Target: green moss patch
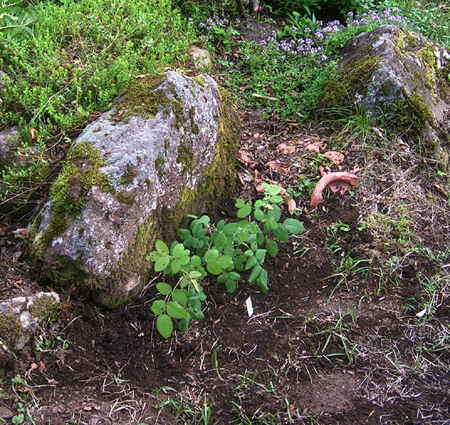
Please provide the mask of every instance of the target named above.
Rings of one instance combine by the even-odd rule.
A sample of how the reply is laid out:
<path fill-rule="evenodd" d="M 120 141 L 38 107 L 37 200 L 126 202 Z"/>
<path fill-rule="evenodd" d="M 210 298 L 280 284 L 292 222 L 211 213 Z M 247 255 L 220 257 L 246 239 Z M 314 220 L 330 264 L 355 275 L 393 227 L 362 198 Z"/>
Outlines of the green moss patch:
<path fill-rule="evenodd" d="M 195 164 L 194 153 L 192 149 L 183 141 L 181 141 L 178 147 L 178 151 L 177 162 L 182 163 L 183 165 L 183 171 L 188 171 L 192 170 Z"/>
<path fill-rule="evenodd" d="M 79 215 L 88 202 L 87 194 L 93 186 L 99 187 L 102 192 L 112 194 L 119 202 L 127 204 L 133 203 L 132 197 L 116 191 L 107 175 L 100 172 L 100 167 L 108 164 L 101 156 L 100 150 L 94 148 L 90 142 L 82 142 L 70 150 L 61 172 L 53 184 L 50 193 L 50 199 L 53 203 L 53 209 L 51 221 L 42 235 L 38 233 L 42 216 L 38 216 L 33 226 L 30 239 L 34 247 L 35 257 L 39 258 L 51 244 L 54 238 L 62 234 L 67 229 L 69 218 Z"/>
<path fill-rule="evenodd" d="M 349 105 L 349 101 L 353 103 L 355 92 L 355 88 L 360 87 L 365 87 L 366 92 L 360 93 L 362 96 L 366 96 L 368 87 L 372 74 L 378 69 L 381 58 L 377 57 L 367 57 L 348 65 L 335 76 L 327 86 L 324 91 L 322 101 L 321 99 L 320 107 L 324 109 L 333 109 Z"/>
<path fill-rule="evenodd" d="M 407 93 L 403 93 L 403 97 L 394 105 L 394 118 L 396 129 L 397 131 L 412 137 L 415 137 L 423 135 L 423 130 L 426 123 L 433 120 L 432 114 L 429 108 L 420 95 L 416 94 L 408 95 Z"/>
<path fill-rule="evenodd" d="M 147 75 L 142 77 L 138 77 L 131 81 L 117 106 L 118 110 L 122 111 L 121 116 L 122 119 L 126 118 L 132 115 L 141 117 L 145 119 L 152 119 L 161 108 L 162 106 L 166 105 L 170 102 L 165 95 L 153 91 L 162 84 L 166 80 L 166 76 L 162 74 L 157 74 L 155 75 Z"/>

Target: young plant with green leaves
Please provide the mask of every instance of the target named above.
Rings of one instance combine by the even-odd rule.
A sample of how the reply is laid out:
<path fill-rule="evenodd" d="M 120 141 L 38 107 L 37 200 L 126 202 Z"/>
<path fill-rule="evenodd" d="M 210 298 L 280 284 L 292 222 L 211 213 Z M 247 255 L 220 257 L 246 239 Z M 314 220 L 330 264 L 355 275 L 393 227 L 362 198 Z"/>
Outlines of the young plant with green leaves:
<path fill-rule="evenodd" d="M 157 316 L 157 328 L 163 337 L 167 338 L 174 332 L 173 320 L 178 321 L 178 331 L 185 331 L 191 319 L 200 320 L 204 317 L 201 310 L 202 302 L 206 300 L 201 281 L 208 276 L 214 277 L 219 284 L 224 284 L 227 292 L 234 292 L 239 281 L 243 279 L 244 273 L 249 283 L 256 282 L 263 292 L 268 291 L 268 275 L 263 265 L 267 253 L 274 258 L 278 252 L 278 245 L 275 239 L 282 242 L 288 242 L 289 234 L 301 234 L 304 230 L 302 223 L 296 219 L 288 218 L 280 222 L 282 214 L 280 206 L 284 199 L 279 195 L 282 189 L 280 186 L 262 184 L 266 190 L 263 199 L 245 202 L 241 198 L 236 201 L 238 221 L 227 223 L 223 220 L 212 226 L 209 216 L 195 217 L 188 229 L 178 229 L 178 235 L 182 243 L 175 240 L 169 248 L 163 241 L 158 240 L 155 245 L 155 250 L 150 253 L 147 259 L 154 262 L 154 270 L 168 276 L 174 276 L 178 278 L 174 286 L 164 282 L 156 283 L 156 290 L 165 298 L 153 301 L 151 309 Z"/>

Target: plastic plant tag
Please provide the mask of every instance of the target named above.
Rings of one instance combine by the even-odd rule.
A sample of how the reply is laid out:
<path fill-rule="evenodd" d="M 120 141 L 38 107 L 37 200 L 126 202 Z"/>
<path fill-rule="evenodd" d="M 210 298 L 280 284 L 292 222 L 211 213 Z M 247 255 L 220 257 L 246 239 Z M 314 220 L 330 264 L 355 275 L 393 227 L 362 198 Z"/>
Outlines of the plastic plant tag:
<path fill-rule="evenodd" d="M 252 316 L 254 311 L 253 310 L 252 301 L 250 296 L 246 301 L 247 312 L 249 317 L 251 317 Z"/>

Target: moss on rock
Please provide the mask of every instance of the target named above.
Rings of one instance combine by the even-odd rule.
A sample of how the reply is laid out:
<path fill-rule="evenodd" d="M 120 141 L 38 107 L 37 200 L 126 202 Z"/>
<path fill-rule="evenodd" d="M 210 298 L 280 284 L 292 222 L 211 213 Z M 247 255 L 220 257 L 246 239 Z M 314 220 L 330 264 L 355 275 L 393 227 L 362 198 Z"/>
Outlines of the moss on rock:
<path fill-rule="evenodd" d="M 132 115 L 140 116 L 146 119 L 150 119 L 154 117 L 161 107 L 168 104 L 169 101 L 166 96 L 155 91 L 154 90 L 162 84 L 166 79 L 165 74 L 150 74 L 148 75 L 140 76 L 131 81 L 117 105 L 117 109 L 121 111 L 120 118 L 124 119 Z"/>
<path fill-rule="evenodd" d="M 67 228 L 69 219 L 78 215 L 87 204 L 89 190 L 94 186 L 99 187 L 102 192 L 112 194 L 122 203 L 128 203 L 133 202 L 132 198 L 116 191 L 107 175 L 100 172 L 100 167 L 105 166 L 106 162 L 101 156 L 100 150 L 95 148 L 88 142 L 81 142 L 69 151 L 61 172 L 52 185 L 50 192 L 50 199 L 53 209 L 51 220 L 44 233 L 40 234 L 38 232 L 42 218 L 39 214 L 32 227 L 30 234 L 30 241 L 34 246 L 34 257 L 39 258 L 57 236 L 61 235 Z"/>
<path fill-rule="evenodd" d="M 371 77 L 375 71 L 379 66 L 380 58 L 368 56 L 348 65 L 335 76 L 326 87 L 320 105 L 321 108 L 330 110 L 329 112 L 333 115 L 332 109 L 336 109 L 344 107 L 354 102 L 355 96 L 355 88 L 362 88 L 361 92 L 357 93 L 362 96 L 367 96 L 367 91 Z"/>
<path fill-rule="evenodd" d="M 342 53 L 341 69 L 325 89 L 320 106 L 322 112 L 332 118 L 351 108 L 363 108 L 376 126 L 381 122 L 394 134 L 401 134 L 416 142 L 425 141 L 426 153 L 440 161 L 448 156 L 441 147 L 442 143 L 449 140 L 449 135 L 442 131 L 443 123 L 443 110 L 448 107 L 442 101 L 450 103 L 450 85 L 445 70 L 447 65 L 441 67 L 440 60 L 444 55 L 442 48 L 412 32 L 393 26 L 386 26 L 378 28 L 347 43 Z"/>

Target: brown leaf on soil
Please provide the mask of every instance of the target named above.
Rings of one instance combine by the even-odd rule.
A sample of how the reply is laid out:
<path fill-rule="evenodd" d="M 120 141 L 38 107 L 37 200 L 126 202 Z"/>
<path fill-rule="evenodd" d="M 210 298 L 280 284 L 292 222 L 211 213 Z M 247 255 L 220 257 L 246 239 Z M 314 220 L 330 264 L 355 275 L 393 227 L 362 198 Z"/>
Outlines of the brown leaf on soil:
<path fill-rule="evenodd" d="M 282 143 L 277 146 L 277 151 L 282 154 L 291 154 L 295 152 L 296 150 L 297 149 L 293 146 L 286 145 L 285 143 Z"/>
<path fill-rule="evenodd" d="M 355 185 L 359 182 L 359 178 L 355 175 L 350 173 L 344 172 L 337 172 L 324 175 L 319 181 L 314 189 L 311 199 L 310 206 L 314 207 L 321 203 L 323 199 L 323 195 L 322 193 L 326 186 L 328 186 L 333 182 L 336 189 L 336 186 L 342 195 L 348 189 L 349 185 Z"/>
<path fill-rule="evenodd" d="M 286 168 L 285 164 L 280 163 L 276 161 L 270 161 L 263 165 L 266 167 L 274 168 L 276 170 L 280 170 L 286 174 L 288 173 L 288 169 Z"/>
<path fill-rule="evenodd" d="M 450 195 L 445 189 L 440 186 L 436 184 L 435 184 L 431 186 L 432 188 L 432 189 L 448 198 Z"/>
<path fill-rule="evenodd" d="M 323 146 L 324 142 L 323 141 L 319 141 L 307 145 L 306 148 L 308 150 L 314 152 L 319 153 L 321 149 Z"/>
<path fill-rule="evenodd" d="M 290 212 L 294 211 L 297 207 L 296 203 L 294 199 L 289 199 L 288 201 L 287 199 L 288 208 L 289 212 Z"/>
<path fill-rule="evenodd" d="M 254 164 L 254 162 L 247 152 L 243 150 L 239 150 L 238 153 L 238 161 L 245 165 L 246 167 L 250 165 Z"/>
<path fill-rule="evenodd" d="M 29 234 L 29 229 L 27 228 L 20 228 L 18 229 L 13 231 L 14 237 L 20 239 L 24 239 L 28 238 Z"/>
<path fill-rule="evenodd" d="M 324 156 L 332 162 L 337 165 L 341 164 L 344 160 L 345 159 L 344 155 L 336 151 L 329 151 L 324 153 Z"/>
<path fill-rule="evenodd" d="M 338 193 L 341 195 L 342 195 L 347 191 L 351 184 L 341 181 L 337 182 L 334 182 L 329 184 L 328 186 L 333 193 Z"/>

